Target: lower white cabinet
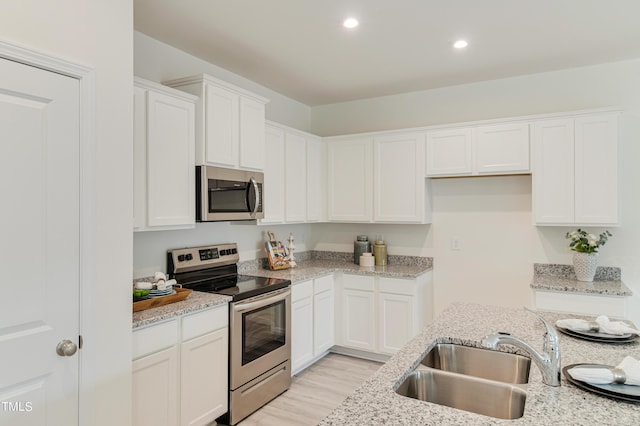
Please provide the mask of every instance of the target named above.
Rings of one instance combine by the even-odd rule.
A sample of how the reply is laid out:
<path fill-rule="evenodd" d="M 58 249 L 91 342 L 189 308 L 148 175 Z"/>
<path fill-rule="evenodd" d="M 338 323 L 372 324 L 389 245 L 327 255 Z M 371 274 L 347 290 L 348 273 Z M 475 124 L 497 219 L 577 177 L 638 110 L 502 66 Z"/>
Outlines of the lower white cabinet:
<path fill-rule="evenodd" d="M 137 329 L 133 333 L 133 426 L 158 425 L 168 425 L 195 426 L 209 424 L 227 411 L 228 401 L 228 305 L 224 304 L 165 322 Z"/>
<path fill-rule="evenodd" d="M 612 318 L 628 318 L 627 301 L 630 297 L 622 296 L 613 296 L 598 294 L 580 294 L 572 292 L 565 293 L 549 291 L 534 290 L 535 306 L 537 310 L 567 313 L 571 314 L 594 315 L 592 316 L 606 315 Z"/>
<path fill-rule="evenodd" d="M 292 348 L 291 352 L 292 368 L 292 374 L 295 374 L 320 358 L 334 345 L 334 292 L 333 288 L 334 282 L 333 274 L 294 284 L 292 288 Z"/>
<path fill-rule="evenodd" d="M 432 275 L 430 271 L 414 279 L 409 279 L 343 274 L 341 281 L 341 293 L 338 305 L 340 313 L 338 321 L 339 337 L 335 343 L 347 348 L 387 355 L 394 354 L 433 319 Z"/>
<path fill-rule="evenodd" d="M 178 394 L 178 351 L 176 345 L 136 360 L 133 363 L 132 369 L 133 403 L 133 426 L 151 425 L 158 426 L 172 426 L 178 424 L 178 407 L 176 403 Z"/>

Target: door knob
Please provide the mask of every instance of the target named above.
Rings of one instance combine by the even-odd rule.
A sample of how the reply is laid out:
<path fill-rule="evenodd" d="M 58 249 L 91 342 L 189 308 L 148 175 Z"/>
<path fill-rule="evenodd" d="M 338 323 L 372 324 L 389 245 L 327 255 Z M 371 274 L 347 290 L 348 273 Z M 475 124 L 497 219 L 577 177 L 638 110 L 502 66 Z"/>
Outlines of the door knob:
<path fill-rule="evenodd" d="M 56 348 L 56 353 L 60 356 L 72 356 L 76 353 L 77 349 L 77 345 L 71 341 L 65 339 L 58 343 L 57 347 Z"/>

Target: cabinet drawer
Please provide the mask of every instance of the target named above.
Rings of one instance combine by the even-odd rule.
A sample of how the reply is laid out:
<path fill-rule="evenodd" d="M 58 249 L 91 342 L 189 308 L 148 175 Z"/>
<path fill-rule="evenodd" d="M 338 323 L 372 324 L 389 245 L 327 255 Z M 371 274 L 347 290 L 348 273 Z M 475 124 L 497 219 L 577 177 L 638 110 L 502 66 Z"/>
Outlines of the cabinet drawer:
<path fill-rule="evenodd" d="M 415 280 L 409 279 L 402 279 L 383 277 L 379 277 L 379 292 L 398 294 L 405 295 L 414 295 L 416 290 Z"/>
<path fill-rule="evenodd" d="M 178 320 L 176 319 L 171 321 L 156 325 L 151 326 L 137 330 L 132 333 L 132 359 L 134 360 L 149 354 L 168 348 L 177 344 L 178 336 Z"/>
<path fill-rule="evenodd" d="M 292 303 L 302 299 L 311 297 L 313 294 L 313 280 L 308 280 L 300 283 L 293 284 L 291 292 L 291 301 Z"/>
<path fill-rule="evenodd" d="M 333 274 L 322 277 L 314 279 L 314 294 L 318 294 L 332 289 L 333 283 L 334 283 Z"/>
<path fill-rule="evenodd" d="M 351 289 L 367 291 L 374 291 L 375 277 L 371 276 L 356 275 L 344 274 L 343 279 L 343 287 L 346 289 Z"/>
<path fill-rule="evenodd" d="M 206 310 L 193 314 L 184 317 L 182 321 L 182 342 L 228 326 L 229 322 L 228 311 L 228 305 L 226 305 Z"/>

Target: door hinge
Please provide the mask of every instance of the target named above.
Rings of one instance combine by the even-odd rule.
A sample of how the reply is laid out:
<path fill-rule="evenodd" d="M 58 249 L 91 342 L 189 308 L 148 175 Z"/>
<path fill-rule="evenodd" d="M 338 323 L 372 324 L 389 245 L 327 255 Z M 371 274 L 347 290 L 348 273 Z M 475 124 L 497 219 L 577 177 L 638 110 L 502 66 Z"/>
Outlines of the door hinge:
<path fill-rule="evenodd" d="M 80 334 L 79 336 L 79 340 L 78 338 L 79 345 L 78 343 L 78 348 L 81 349 L 83 348 L 83 338 Z"/>

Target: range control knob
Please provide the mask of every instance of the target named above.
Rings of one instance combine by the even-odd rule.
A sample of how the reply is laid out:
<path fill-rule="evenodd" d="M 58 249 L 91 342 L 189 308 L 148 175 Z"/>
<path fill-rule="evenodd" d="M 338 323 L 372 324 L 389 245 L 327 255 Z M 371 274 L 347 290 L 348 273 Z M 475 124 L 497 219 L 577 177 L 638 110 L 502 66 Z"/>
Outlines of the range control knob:
<path fill-rule="evenodd" d="M 185 261 L 185 255 L 178 255 L 178 257 L 177 258 L 179 262 Z"/>
<path fill-rule="evenodd" d="M 192 254 L 190 253 L 189 253 L 185 255 L 185 259 L 188 261 L 192 260 L 193 258 Z"/>

